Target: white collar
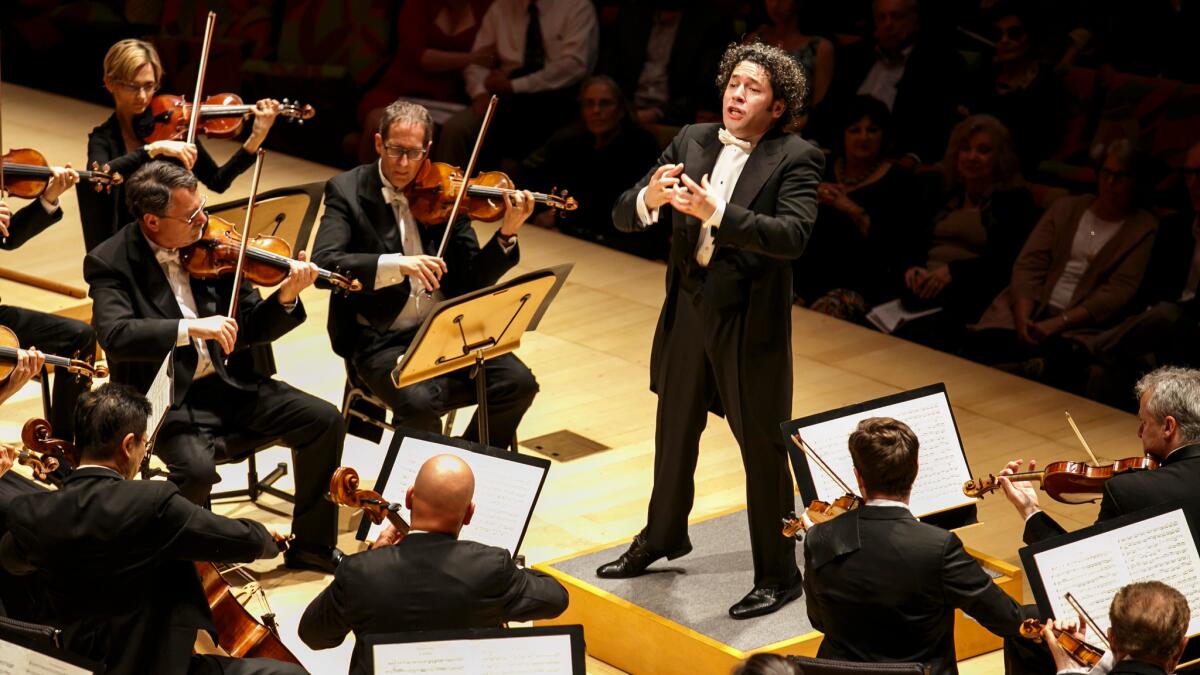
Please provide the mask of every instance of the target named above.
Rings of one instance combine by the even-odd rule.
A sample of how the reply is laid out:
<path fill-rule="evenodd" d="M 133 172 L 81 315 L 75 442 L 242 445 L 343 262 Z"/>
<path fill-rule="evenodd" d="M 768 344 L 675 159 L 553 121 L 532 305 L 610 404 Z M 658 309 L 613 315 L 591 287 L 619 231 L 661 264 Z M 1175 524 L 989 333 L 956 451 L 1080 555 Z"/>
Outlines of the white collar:
<path fill-rule="evenodd" d="M 895 507 L 899 507 L 911 512 L 908 504 L 900 501 L 887 499 L 871 499 L 865 501 L 865 505 L 870 506 Z"/>

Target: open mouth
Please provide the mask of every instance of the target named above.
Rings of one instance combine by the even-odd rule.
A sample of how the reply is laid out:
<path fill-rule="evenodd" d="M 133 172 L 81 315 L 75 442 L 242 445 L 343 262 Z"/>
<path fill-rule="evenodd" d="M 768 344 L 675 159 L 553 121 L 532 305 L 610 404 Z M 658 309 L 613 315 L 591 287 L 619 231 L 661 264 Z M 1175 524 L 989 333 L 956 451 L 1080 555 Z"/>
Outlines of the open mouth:
<path fill-rule="evenodd" d="M 735 106 L 728 106 L 726 111 L 728 116 L 732 119 L 739 120 L 744 118 L 745 114 L 743 110 Z"/>

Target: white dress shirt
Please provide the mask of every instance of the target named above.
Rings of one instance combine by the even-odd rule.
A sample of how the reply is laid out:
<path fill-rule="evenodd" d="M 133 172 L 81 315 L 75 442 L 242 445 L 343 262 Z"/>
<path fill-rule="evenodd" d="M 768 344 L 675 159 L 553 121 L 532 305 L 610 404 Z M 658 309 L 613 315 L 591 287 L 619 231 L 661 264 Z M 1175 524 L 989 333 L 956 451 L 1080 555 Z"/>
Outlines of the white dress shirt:
<path fill-rule="evenodd" d="M 875 97 L 885 103 L 890 112 L 893 108 L 897 92 L 897 87 L 904 74 L 907 60 L 914 46 L 910 45 L 900 51 L 901 59 L 897 62 L 889 61 L 881 57 L 876 59 L 857 91 L 858 95 L 867 95 Z"/>
<path fill-rule="evenodd" d="M 545 55 L 543 69 L 511 80 L 514 93 L 533 93 L 560 89 L 580 81 L 593 69 L 598 56 L 599 32 L 594 6 L 590 0 L 537 0 Z M 472 49 L 495 47 L 499 58 L 498 67 L 508 73 L 523 65 L 526 37 L 529 20 L 528 8 L 530 0 L 495 0 L 484 15 Z M 472 98 L 488 93 L 484 82 L 490 70 L 482 66 L 472 64 L 462 70 L 467 92 Z"/>
<path fill-rule="evenodd" d="M 903 508 L 907 511 L 910 511 L 910 507 L 907 503 L 899 501 L 879 498 L 880 499 L 872 499 L 864 501 L 864 505 L 869 506 L 896 507 Z"/>
<path fill-rule="evenodd" d="M 198 358 L 193 380 L 197 380 L 215 372 L 205 340 L 189 337 L 190 321 L 198 318 L 195 301 L 190 286 L 190 276 L 183 267 L 179 258 L 178 249 L 165 249 L 147 238 L 147 242 L 153 252 L 164 274 L 184 318 L 178 323 L 176 346 L 181 347 L 191 344 L 195 347 Z"/>

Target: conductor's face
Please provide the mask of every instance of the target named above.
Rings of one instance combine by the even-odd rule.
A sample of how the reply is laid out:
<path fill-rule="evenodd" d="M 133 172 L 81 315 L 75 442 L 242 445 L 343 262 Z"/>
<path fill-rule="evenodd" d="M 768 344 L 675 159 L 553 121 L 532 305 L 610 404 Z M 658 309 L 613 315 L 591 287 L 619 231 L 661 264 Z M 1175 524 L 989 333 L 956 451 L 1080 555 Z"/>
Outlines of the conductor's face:
<path fill-rule="evenodd" d="M 775 98 L 768 72 L 761 65 L 748 61 L 742 61 L 733 68 L 723 96 L 722 118 L 725 128 L 735 136 L 744 140 L 750 140 L 765 134 L 786 109 L 785 101 Z"/>
<path fill-rule="evenodd" d="M 426 141 L 426 132 L 424 125 L 398 121 L 391 124 L 386 137 L 376 132 L 375 139 L 376 149 L 381 159 L 382 172 L 395 189 L 402 190 L 415 178 L 428 153 L 431 143 Z"/>

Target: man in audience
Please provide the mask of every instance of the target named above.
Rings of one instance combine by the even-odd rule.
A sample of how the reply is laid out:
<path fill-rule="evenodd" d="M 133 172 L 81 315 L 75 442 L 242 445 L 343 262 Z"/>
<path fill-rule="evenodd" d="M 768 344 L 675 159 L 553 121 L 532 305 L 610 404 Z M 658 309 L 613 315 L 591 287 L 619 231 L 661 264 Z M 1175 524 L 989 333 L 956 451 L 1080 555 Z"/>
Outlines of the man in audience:
<path fill-rule="evenodd" d="M 890 418 L 869 418 L 860 422 L 848 441 L 859 491 L 866 504 L 825 523 L 810 526 L 804 545 L 805 585 L 809 616 L 813 627 L 825 633 L 817 656 L 863 662 L 907 661 L 923 663 L 933 675 L 957 673 L 953 631 L 955 610 L 960 608 L 990 631 L 1003 637 L 1016 637 L 1023 617 L 1020 605 L 1000 589 L 982 567 L 965 550 L 957 535 L 914 519 L 907 505 L 918 470 L 918 439 L 906 424 Z"/>
<path fill-rule="evenodd" d="M 150 402 L 127 385 L 109 383 L 82 395 L 76 409 L 77 449 L 82 460 L 60 490 L 23 496 L 13 500 L 8 515 L 9 531 L 0 542 L 0 564 L 13 575 L 35 574 L 45 585 L 49 597 L 41 621 L 62 628 L 66 650 L 102 662 L 111 674 L 184 673 L 191 675 L 230 673 L 295 674 L 306 672 L 299 666 L 270 659 L 233 659 L 229 657 L 192 654 L 200 630 L 216 638 L 216 628 L 193 561 L 242 562 L 276 557 L 281 552 L 276 538 L 261 525 L 249 519 L 232 519 L 216 515 L 186 499 L 173 482 L 133 480 L 147 454 L 147 419 L 151 411 Z"/>
<path fill-rule="evenodd" d="M 453 116 L 443 127 L 435 160 L 462 165 L 467 162 L 490 97 L 499 96 L 500 102 L 483 147 L 489 160 L 481 166 L 493 166 L 497 158 L 520 158 L 543 143 L 553 131 L 570 118 L 576 85 L 591 71 L 597 61 L 599 36 L 594 4 L 588 0 L 496 0 L 484 15 L 472 51 L 495 51 L 499 64 L 491 69 L 473 64 L 464 68 L 463 75 L 471 105 Z"/>
<path fill-rule="evenodd" d="M 568 605 L 567 591 L 553 578 L 542 573 L 517 567 L 506 549 L 458 539 L 460 532 L 475 513 L 473 472 L 462 459 L 444 453 L 424 462 L 404 499 L 412 515 L 411 531 L 404 535 L 389 523 L 370 551 L 347 557 L 336 573 L 333 582 L 313 600 L 304 613 L 298 629 L 300 638 L 312 649 L 336 648 L 352 630 L 357 638 L 350 669 L 352 675 L 373 673 L 372 656 L 361 640 L 367 635 L 419 630 L 439 630 L 499 626 L 505 622 L 552 618 L 562 613 Z"/>

